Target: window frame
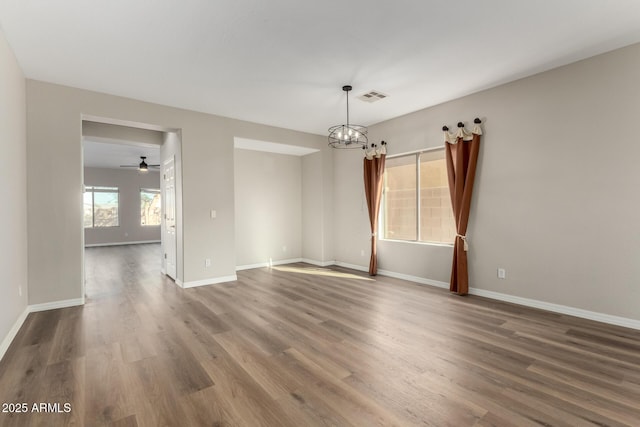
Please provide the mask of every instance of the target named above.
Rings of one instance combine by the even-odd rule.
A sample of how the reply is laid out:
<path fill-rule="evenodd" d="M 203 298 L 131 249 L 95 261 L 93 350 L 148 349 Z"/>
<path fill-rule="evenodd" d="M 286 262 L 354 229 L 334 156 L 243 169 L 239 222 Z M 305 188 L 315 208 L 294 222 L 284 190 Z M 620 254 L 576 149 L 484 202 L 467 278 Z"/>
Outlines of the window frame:
<path fill-rule="evenodd" d="M 84 207 L 84 194 L 89 192 L 91 195 L 91 226 L 84 226 L 84 229 L 102 229 L 120 227 L 120 194 L 119 187 L 99 186 L 85 185 L 83 195 L 83 209 Z M 117 196 L 117 224 L 115 225 L 99 226 L 101 225 L 96 226 L 95 221 L 95 192 L 100 193 L 115 193 Z M 84 217 L 84 211 L 83 213 L 83 219 Z"/>
<path fill-rule="evenodd" d="M 161 190 L 159 187 L 158 189 L 154 188 L 142 188 L 142 186 L 139 190 L 138 194 L 139 200 L 139 206 L 141 209 L 142 198 L 142 194 L 143 192 L 160 195 L 161 201 L 160 203 L 162 203 L 162 195 Z M 139 224 L 142 227 L 160 227 L 162 224 L 162 209 L 161 211 L 160 218 L 160 222 L 157 224 L 142 224 L 142 215 L 140 215 Z"/>
<path fill-rule="evenodd" d="M 378 240 L 397 242 L 425 245 L 454 247 L 454 242 L 431 242 L 421 240 L 422 229 L 421 222 L 421 188 L 420 184 L 421 180 L 421 158 L 422 154 L 443 150 L 446 150 L 445 145 L 433 147 L 402 153 L 387 155 L 385 159 L 391 159 L 414 156 L 415 157 L 416 189 L 416 223 L 415 227 L 416 233 L 416 240 L 386 238 L 385 233 L 385 222 L 387 178 L 386 167 L 384 172 L 382 200 L 380 207 L 378 226 L 378 235 L 382 237 Z M 449 189 L 449 185 L 447 182 L 447 189 Z"/>

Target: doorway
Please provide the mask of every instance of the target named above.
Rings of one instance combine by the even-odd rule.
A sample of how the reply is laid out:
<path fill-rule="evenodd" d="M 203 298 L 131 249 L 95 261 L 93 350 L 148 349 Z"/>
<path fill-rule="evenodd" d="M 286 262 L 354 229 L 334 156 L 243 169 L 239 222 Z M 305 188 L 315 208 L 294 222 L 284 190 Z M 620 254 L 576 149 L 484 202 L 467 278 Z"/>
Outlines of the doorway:
<path fill-rule="evenodd" d="M 131 251 L 146 245 L 148 254 L 159 254 L 155 260 L 144 266 L 122 264 L 121 268 L 132 270 L 136 267 L 146 271 L 162 272 L 175 281 L 179 280 L 180 263 L 178 255 L 181 251 L 181 216 L 176 208 L 181 205 L 181 147 L 179 131 L 141 124 L 119 123 L 113 120 L 90 117 L 82 120 L 83 182 L 84 186 L 83 203 L 84 216 L 83 245 L 83 290 L 86 298 L 91 298 L 90 292 L 105 293 L 104 284 L 93 290 L 87 288 L 87 280 L 92 274 L 87 274 L 88 262 L 93 266 L 99 257 L 119 249 Z M 145 263 L 152 260 L 154 256 L 144 256 Z M 84 251 L 94 249 L 89 257 Z M 150 246 L 158 249 L 149 250 Z"/>

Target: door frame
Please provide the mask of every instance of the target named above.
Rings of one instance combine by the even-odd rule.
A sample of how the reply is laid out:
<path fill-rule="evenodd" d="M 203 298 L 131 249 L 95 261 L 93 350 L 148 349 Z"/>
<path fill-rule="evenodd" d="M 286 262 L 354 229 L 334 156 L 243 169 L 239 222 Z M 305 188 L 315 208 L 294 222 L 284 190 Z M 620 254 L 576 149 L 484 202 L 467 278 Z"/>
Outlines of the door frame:
<path fill-rule="evenodd" d="M 80 128 L 82 128 L 82 122 L 86 121 L 158 131 L 166 133 L 163 143 L 160 147 L 161 153 L 161 163 L 163 163 L 167 152 L 171 151 L 175 157 L 174 163 L 175 167 L 176 209 L 176 277 L 175 281 L 179 286 L 183 281 L 183 261 L 182 256 L 184 252 L 183 248 L 182 201 L 182 133 L 181 129 L 167 127 L 144 123 L 91 115 L 80 114 Z M 84 224 L 81 214 L 79 226 L 81 230 L 81 286 L 83 305 L 86 298 L 85 248 Z M 82 213 L 83 207 L 84 177 L 84 155 L 83 136 L 82 131 L 79 140 L 81 171 L 79 186 L 79 208 Z M 161 266 L 164 267 L 163 249 L 162 253 Z M 164 250 L 164 244 L 161 232 L 161 245 Z M 171 149 L 166 149 L 169 144 Z"/>

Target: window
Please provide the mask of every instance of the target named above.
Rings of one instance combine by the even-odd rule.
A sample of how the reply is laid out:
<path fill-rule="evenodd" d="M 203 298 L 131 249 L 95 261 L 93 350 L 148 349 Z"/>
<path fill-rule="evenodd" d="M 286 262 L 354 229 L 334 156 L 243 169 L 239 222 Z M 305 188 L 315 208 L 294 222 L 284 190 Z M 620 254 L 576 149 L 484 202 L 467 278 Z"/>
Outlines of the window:
<path fill-rule="evenodd" d="M 119 205 L 119 191 L 117 187 L 85 187 L 85 191 L 83 196 L 84 214 L 84 228 L 115 227 L 119 225 L 119 217 L 118 213 Z"/>
<path fill-rule="evenodd" d="M 449 190 L 444 148 L 433 150 L 428 150 L 418 153 L 387 158 L 386 163 L 383 208 L 383 235 L 385 239 L 414 241 L 436 243 L 453 243 L 456 233 L 455 223 L 452 210 Z"/>
<path fill-rule="evenodd" d="M 140 209 L 141 217 L 140 222 L 142 226 L 157 226 L 161 224 L 161 197 L 159 189 L 140 189 Z"/>
<path fill-rule="evenodd" d="M 417 240 L 417 189 L 416 156 L 406 156 L 386 159 L 384 195 L 385 205 L 384 218 L 385 229 L 384 237 L 388 239 L 401 240 Z"/>

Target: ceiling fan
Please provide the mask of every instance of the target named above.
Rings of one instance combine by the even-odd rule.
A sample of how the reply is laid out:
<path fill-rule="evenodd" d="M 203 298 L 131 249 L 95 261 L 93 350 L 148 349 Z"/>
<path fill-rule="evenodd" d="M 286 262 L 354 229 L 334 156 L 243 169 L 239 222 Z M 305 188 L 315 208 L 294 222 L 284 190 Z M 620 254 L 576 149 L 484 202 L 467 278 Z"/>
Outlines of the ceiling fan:
<path fill-rule="evenodd" d="M 129 167 L 133 167 L 138 168 L 139 171 L 144 172 L 148 171 L 149 168 L 153 168 L 157 169 L 161 165 L 157 164 L 147 164 L 145 160 L 147 156 L 140 156 L 141 160 L 141 162 L 137 165 L 121 165 L 119 166 L 124 168 Z"/>

